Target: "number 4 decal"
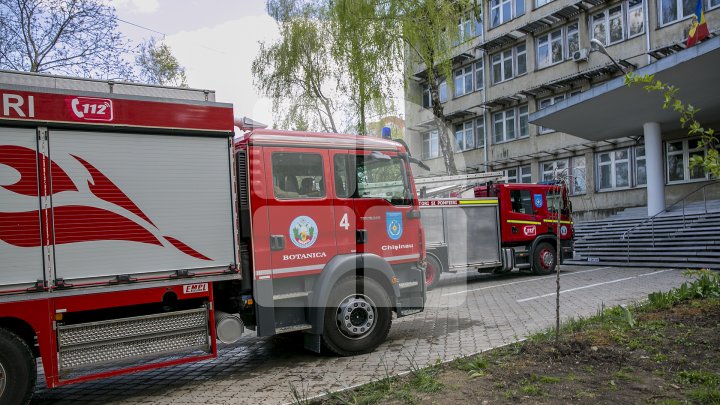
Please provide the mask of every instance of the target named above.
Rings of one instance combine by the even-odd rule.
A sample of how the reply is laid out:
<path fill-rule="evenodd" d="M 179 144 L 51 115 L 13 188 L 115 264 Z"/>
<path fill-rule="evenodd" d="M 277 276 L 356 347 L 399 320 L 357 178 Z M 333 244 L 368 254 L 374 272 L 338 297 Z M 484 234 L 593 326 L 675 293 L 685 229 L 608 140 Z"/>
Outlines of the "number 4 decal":
<path fill-rule="evenodd" d="M 345 229 L 346 230 L 348 230 L 350 226 L 347 213 L 345 213 L 341 219 L 339 225 L 341 227 Z"/>

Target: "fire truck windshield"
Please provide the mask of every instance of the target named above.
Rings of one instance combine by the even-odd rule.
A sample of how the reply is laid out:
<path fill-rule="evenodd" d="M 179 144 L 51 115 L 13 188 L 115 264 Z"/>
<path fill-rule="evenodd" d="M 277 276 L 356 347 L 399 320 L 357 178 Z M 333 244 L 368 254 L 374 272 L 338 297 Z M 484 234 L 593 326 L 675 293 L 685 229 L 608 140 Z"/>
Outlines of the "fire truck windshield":
<path fill-rule="evenodd" d="M 382 198 L 394 205 L 408 205 L 412 204 L 412 192 L 408 184 L 407 175 L 405 171 L 405 163 L 400 157 L 392 157 L 385 155 L 381 159 L 373 155 L 357 155 L 357 191 L 356 198 Z"/>

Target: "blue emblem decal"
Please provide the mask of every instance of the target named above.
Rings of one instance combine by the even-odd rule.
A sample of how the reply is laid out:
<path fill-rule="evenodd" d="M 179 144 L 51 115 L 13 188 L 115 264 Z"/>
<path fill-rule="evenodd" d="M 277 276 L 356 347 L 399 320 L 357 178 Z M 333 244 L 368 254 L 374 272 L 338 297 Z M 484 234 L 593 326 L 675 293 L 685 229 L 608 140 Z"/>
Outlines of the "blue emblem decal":
<path fill-rule="evenodd" d="M 543 204 L 543 198 L 542 194 L 534 194 L 534 204 L 536 208 L 542 208 Z"/>
<path fill-rule="evenodd" d="M 386 230 L 389 238 L 393 240 L 397 240 L 401 238 L 403 232 L 402 217 L 402 212 L 386 212 Z"/>
<path fill-rule="evenodd" d="M 318 229 L 314 220 L 307 216 L 298 216 L 290 223 L 289 233 L 290 239 L 294 245 L 300 248 L 309 248 L 314 244 L 318 236 Z"/>

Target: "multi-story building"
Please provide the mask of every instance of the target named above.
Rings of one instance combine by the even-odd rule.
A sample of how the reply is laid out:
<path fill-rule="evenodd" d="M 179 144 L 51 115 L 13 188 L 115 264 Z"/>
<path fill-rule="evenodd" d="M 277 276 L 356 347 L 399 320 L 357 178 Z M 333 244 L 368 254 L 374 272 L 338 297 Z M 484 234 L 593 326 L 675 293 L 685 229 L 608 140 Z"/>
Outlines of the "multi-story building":
<path fill-rule="evenodd" d="M 647 175 L 642 129 L 634 136 L 593 142 L 528 123 L 530 114 L 604 83 L 628 71 L 653 63 L 684 48 L 697 0 L 489 0 L 482 3 L 482 19 L 476 20 L 473 12 L 459 17 L 458 21 L 464 40 L 453 51 L 453 76 L 442 79 L 440 88 L 447 126 L 453 142 L 456 163 L 460 172 L 504 171 L 510 182 L 535 182 L 552 179 L 558 172 L 566 176 L 577 217 L 583 219 L 603 217 L 624 208 L 645 205 Z M 405 110 L 406 118 L 406 141 L 414 155 L 419 156 L 432 169 L 430 173 L 420 170 L 415 174 L 420 177 L 445 173 L 439 142 L 439 132 L 433 118 L 425 71 L 428 67 L 421 65 L 409 67 L 416 74 L 407 89 Z M 704 153 L 696 138 L 687 138 L 687 130 L 663 135 L 665 191 L 670 202 L 709 178 L 702 170 L 689 168 L 689 158 Z M 713 37 L 720 27 L 720 0 L 702 0 L 708 27 Z M 607 56 L 591 47 L 591 39 L 598 39 L 618 64 L 613 64 Z"/>

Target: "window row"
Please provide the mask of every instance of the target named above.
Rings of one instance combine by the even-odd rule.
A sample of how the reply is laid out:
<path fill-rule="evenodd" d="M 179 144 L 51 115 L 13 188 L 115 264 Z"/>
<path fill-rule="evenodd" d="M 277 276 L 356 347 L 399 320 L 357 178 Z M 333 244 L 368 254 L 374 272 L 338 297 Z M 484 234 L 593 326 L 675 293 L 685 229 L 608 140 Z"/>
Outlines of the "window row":
<path fill-rule="evenodd" d="M 691 17 L 694 13 L 697 4 L 697 0 L 658 0 L 659 2 L 660 26 L 665 25 Z M 703 9 L 706 11 L 720 7 L 720 0 L 704 0 Z"/>

